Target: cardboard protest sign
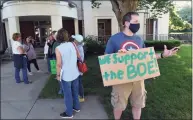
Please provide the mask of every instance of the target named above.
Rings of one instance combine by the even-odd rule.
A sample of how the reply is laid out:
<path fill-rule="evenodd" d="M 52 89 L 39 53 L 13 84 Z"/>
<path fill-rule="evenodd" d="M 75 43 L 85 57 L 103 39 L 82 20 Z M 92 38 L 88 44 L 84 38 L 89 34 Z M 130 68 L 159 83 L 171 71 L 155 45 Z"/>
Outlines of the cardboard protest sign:
<path fill-rule="evenodd" d="M 52 74 L 56 74 L 56 60 L 50 60 L 50 64 L 51 72 Z"/>
<path fill-rule="evenodd" d="M 101 56 L 98 57 L 101 71 L 102 79 L 103 77 L 103 82 L 104 86 L 110 86 L 114 85 L 127 83 L 137 81 L 155 77 L 160 76 L 159 66 L 158 65 L 154 49 L 153 47 L 148 47 L 150 48 L 146 48 L 135 50 L 129 51 L 126 53 L 119 53 L 109 54 Z"/>

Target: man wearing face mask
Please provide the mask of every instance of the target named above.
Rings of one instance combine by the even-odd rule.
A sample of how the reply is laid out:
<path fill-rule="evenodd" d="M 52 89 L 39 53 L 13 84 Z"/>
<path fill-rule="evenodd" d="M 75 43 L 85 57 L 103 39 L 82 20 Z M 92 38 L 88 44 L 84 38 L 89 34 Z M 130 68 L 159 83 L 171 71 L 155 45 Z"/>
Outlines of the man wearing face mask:
<path fill-rule="evenodd" d="M 144 80 L 140 80 L 142 81 L 137 81 L 135 82 L 117 85 L 112 86 L 111 101 L 112 104 L 114 109 L 114 115 L 115 119 L 120 119 L 123 111 L 125 110 L 128 102 L 128 98 L 130 98 L 130 101 L 132 108 L 133 119 L 137 119 L 139 120 L 141 115 L 141 109 L 145 107 L 146 91 L 145 89 Z M 139 49 L 145 47 L 144 42 L 140 37 L 135 34 L 139 29 L 140 28 L 139 19 L 139 14 L 136 12 L 128 12 L 128 13 L 124 15 L 122 20 L 124 27 L 123 31 L 118 33 L 114 35 L 109 39 L 106 47 L 105 54 L 110 54 L 120 52 L 126 52 L 126 51 Z M 174 48 L 170 50 L 169 51 L 165 45 L 164 47 L 164 51 L 160 54 L 156 54 L 156 59 L 168 57 L 173 55 L 177 52 L 179 48 L 177 47 Z"/>

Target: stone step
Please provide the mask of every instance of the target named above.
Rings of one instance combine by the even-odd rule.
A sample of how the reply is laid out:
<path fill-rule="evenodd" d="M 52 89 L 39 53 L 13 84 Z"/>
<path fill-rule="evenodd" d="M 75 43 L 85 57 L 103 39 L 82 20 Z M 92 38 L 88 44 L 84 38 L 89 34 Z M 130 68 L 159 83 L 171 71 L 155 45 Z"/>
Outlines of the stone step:
<path fill-rule="evenodd" d="M 5 61 L 8 60 L 12 60 L 12 55 L 4 54 L 2 56 L 1 54 L 1 58 L 0 56 L 1 60 Z"/>
<path fill-rule="evenodd" d="M 44 56 L 44 53 L 36 53 L 37 56 Z"/>
<path fill-rule="evenodd" d="M 44 59 L 44 56 L 38 56 L 35 58 L 40 59 Z"/>

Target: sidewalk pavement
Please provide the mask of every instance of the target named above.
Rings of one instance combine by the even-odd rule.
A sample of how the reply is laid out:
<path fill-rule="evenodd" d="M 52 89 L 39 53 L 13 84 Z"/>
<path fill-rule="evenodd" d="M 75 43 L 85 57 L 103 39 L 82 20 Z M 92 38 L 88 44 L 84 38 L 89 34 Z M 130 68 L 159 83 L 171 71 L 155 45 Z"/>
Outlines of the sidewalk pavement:
<path fill-rule="evenodd" d="M 34 83 L 26 85 L 23 83 L 17 84 L 15 83 L 14 74 L 13 64 L 14 63 L 10 62 L 5 64 L 1 64 L 1 119 L 60 119 L 60 118 L 59 114 L 64 111 L 65 106 L 63 100 L 64 99 L 38 99 L 38 97 L 41 91 L 46 83 L 48 76 L 49 78 L 48 74 L 42 73 L 37 73 L 35 69 L 32 64 L 32 73 L 34 70 L 34 74 L 33 76 L 29 76 L 29 80 L 30 80 Z M 87 96 L 86 98 L 86 102 L 82 103 L 81 104 L 81 109 L 80 113 L 76 113 L 74 116 L 74 119 L 108 119 L 107 115 L 97 96 Z M 42 60 L 38 60 L 38 64 L 40 68 L 43 72 L 47 70 L 46 61 Z"/>

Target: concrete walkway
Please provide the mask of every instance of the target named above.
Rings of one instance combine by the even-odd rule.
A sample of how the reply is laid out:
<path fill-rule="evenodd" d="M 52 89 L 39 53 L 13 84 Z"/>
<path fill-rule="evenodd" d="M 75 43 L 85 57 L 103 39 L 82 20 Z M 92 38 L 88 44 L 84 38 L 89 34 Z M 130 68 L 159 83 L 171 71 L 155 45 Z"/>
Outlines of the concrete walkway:
<path fill-rule="evenodd" d="M 34 83 L 26 85 L 24 83 L 16 84 L 14 78 L 14 73 L 13 64 L 14 63 L 11 62 L 4 64 L 1 65 L 1 119 L 60 119 L 60 118 L 59 114 L 64 111 L 64 106 L 63 99 L 38 99 L 38 97 L 46 82 L 48 77 L 48 74 L 42 73 L 37 73 L 34 67 L 32 67 L 32 71 L 34 71 L 34 75 L 33 76 L 29 76 L 29 80 L 30 80 Z M 81 103 L 81 112 L 74 115 L 74 119 L 106 119 L 108 118 L 106 112 L 105 112 L 103 107 L 99 101 L 97 96 L 88 96 L 86 97 L 86 101 L 85 103 Z M 40 69 L 46 71 L 47 69 L 46 65 L 46 61 L 42 60 L 38 60 L 38 63 L 40 67 Z"/>

